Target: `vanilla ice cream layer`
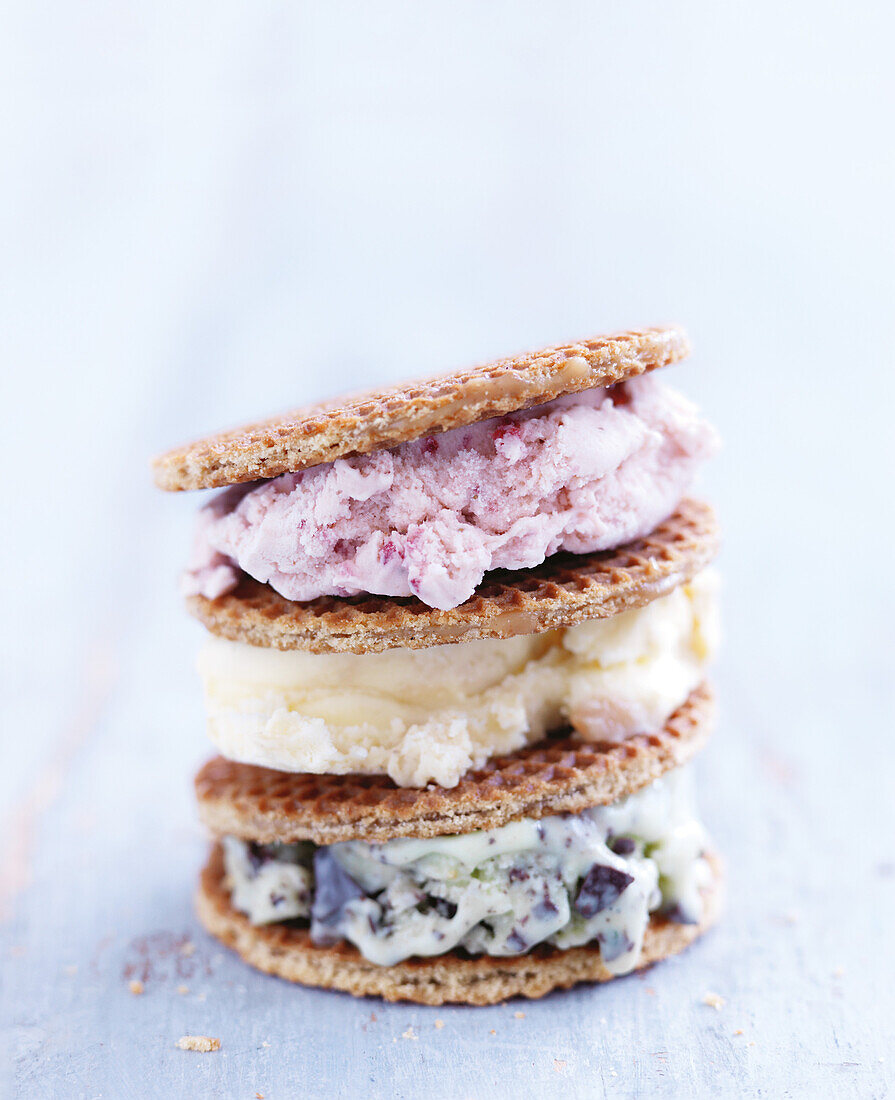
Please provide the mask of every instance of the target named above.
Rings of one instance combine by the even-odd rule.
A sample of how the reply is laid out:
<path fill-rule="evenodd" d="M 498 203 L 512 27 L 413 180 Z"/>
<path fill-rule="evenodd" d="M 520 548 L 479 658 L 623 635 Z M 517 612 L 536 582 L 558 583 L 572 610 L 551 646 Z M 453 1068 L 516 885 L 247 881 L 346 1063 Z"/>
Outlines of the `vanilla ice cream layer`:
<path fill-rule="evenodd" d="M 587 553 L 614 548 L 650 532 L 672 513 L 689 488 L 700 464 L 716 450 L 717 436 L 690 402 L 649 375 L 616 386 L 566 396 L 548 404 L 407 443 L 225 491 L 201 511 L 192 561 L 184 579 L 184 593 L 214 599 L 235 587 L 241 570 L 293 600 L 305 602 L 324 595 L 347 596 L 363 593 L 416 597 L 431 607 L 449 609 L 467 600 L 489 570 L 531 568 L 558 551 Z"/>
<path fill-rule="evenodd" d="M 387 773 L 399 786 L 455 786 L 464 773 L 495 755 L 512 751 L 542 738 L 547 732 L 569 724 L 586 740 L 620 740 L 634 733 L 656 732 L 702 680 L 718 637 L 716 575 L 711 570 L 647 605 L 612 617 L 535 635 L 370 654 L 319 654 L 254 647 L 211 635 L 201 652 L 199 665 L 205 688 L 209 735 L 222 754 L 230 759 L 291 772 L 331 773 Z"/>

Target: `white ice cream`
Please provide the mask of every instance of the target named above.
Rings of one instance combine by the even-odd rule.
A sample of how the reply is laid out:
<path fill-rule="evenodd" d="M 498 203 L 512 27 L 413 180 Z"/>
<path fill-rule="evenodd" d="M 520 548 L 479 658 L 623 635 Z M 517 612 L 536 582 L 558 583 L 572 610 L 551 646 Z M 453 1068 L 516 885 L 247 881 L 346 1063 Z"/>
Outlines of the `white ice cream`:
<path fill-rule="evenodd" d="M 222 754 L 231 759 L 285 771 L 342 774 L 353 772 L 386 773 L 400 786 L 454 786 L 468 769 L 482 765 L 489 757 L 516 750 L 569 723 L 586 741 L 622 739 L 636 732 L 655 732 L 705 677 L 705 668 L 717 645 L 716 576 L 710 571 L 644 607 L 609 618 L 540 634 L 362 655 L 277 651 L 210 636 L 201 653 L 199 665 L 205 688 L 209 735 Z"/>

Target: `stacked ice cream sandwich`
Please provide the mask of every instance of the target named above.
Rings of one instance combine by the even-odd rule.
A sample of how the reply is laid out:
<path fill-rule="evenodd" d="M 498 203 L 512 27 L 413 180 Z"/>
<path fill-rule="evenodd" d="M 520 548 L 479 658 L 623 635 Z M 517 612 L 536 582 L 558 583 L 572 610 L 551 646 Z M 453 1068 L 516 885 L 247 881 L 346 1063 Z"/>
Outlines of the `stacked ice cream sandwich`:
<path fill-rule="evenodd" d="M 714 920 L 719 902 L 719 866 L 694 807 L 689 762 L 711 734 L 714 706 L 705 671 L 716 643 L 716 584 L 708 568 L 719 539 L 710 507 L 687 497 L 698 467 L 716 448 L 716 435 L 690 404 L 651 373 L 688 353 L 684 332 L 670 327 L 633 331 L 517 356 L 454 374 L 314 405 L 175 449 L 155 460 L 156 483 L 168 490 L 224 488 L 200 512 L 193 559 L 184 579 L 188 605 L 209 631 L 200 659 L 211 738 L 219 752 L 195 779 L 200 815 L 216 839 L 198 891 L 198 915 L 208 930 L 260 969 L 306 984 L 427 1003 L 485 1003 L 618 976 L 682 950 Z"/>

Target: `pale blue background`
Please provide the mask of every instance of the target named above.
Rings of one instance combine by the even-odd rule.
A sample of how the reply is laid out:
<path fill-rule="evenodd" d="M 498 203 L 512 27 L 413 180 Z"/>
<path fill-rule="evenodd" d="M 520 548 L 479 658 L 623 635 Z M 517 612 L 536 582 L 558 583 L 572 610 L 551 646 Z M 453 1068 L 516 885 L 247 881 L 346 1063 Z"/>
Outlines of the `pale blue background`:
<path fill-rule="evenodd" d="M 0 47 L 0 361 L 2 365 L 3 552 L 0 986 L 7 1094 L 34 1097 L 320 1097 L 887 1096 L 895 1053 L 892 678 L 893 265 L 895 242 L 890 4 L 657 2 L 149 3 L 34 1 L 4 6 Z M 207 753 L 193 657 L 201 632 L 182 613 L 175 587 L 198 497 L 167 497 L 151 489 L 147 456 L 192 434 L 354 384 L 407 376 L 615 327 L 668 319 L 687 323 L 697 351 L 673 376 L 722 428 L 727 447 L 703 481 L 724 519 L 727 646 L 719 673 L 726 718 L 701 767 L 704 810 L 731 866 L 729 914 L 716 932 L 681 959 L 615 986 L 482 1011 L 393 1007 L 295 988 L 254 974 L 197 931 L 189 898 L 205 844 L 191 805 L 190 774 Z M 220 1054 L 184 1054 L 172 1046 L 184 1031 L 220 1036 Z M 727 998 L 721 1013 L 701 1004 L 707 989 Z M 133 973 L 146 980 L 142 998 L 126 990 Z M 180 937 L 195 939 L 194 956 L 178 954 Z"/>

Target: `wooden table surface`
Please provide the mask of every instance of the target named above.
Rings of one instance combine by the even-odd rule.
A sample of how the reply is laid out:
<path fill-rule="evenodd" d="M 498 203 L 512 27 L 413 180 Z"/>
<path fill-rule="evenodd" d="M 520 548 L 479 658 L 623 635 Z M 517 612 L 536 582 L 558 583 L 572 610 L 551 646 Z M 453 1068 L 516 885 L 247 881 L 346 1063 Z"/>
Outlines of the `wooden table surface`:
<path fill-rule="evenodd" d="M 885 1096 L 893 1051 L 892 935 L 895 897 L 890 669 L 891 578 L 865 586 L 802 526 L 822 501 L 801 502 L 770 548 L 767 536 L 790 506 L 786 487 L 736 488 L 742 425 L 716 393 L 712 401 L 730 442 L 708 481 L 726 523 L 726 647 L 718 672 L 724 721 L 699 765 L 702 810 L 728 862 L 728 907 L 721 925 L 682 957 L 616 983 L 485 1009 L 394 1006 L 296 987 L 253 972 L 197 928 L 190 893 L 206 846 L 191 803 L 190 776 L 206 753 L 194 656 L 202 631 L 184 615 L 175 589 L 197 498 L 163 496 L 150 489 L 143 461 L 164 417 L 95 445 L 97 465 L 120 454 L 107 479 L 90 478 L 86 501 L 74 493 L 76 474 L 63 472 L 50 497 L 56 522 L 73 522 L 85 507 L 97 525 L 79 537 L 55 581 L 50 547 L 38 548 L 35 564 L 48 587 L 13 586 L 4 632 L 8 740 L 12 747 L 0 780 L 10 808 L 3 854 L 3 922 L 0 928 L 4 1019 L 15 1083 L 5 1094 L 31 1097 L 382 1096 Z M 183 1053 L 174 1044 L 184 1033 L 219 1037 L 217 1054 Z M 23 646 L 20 626 L 37 614 L 41 631 Z M 708 992 L 725 999 L 720 1010 L 703 1002 Z M 858 569 L 868 549 L 848 549 Z"/>
<path fill-rule="evenodd" d="M 881 1098 L 891 1094 L 895 1056 L 895 708 L 892 472 L 893 159 L 890 6 L 862 4 L 862 16 L 807 4 L 559 5 L 576 27 L 537 3 L 400 7 L 218 2 L 213 5 L 12 5 L 0 41 L 0 61 L 21 121 L 0 128 L 5 153 L 0 188 L 4 616 L 0 628 L 4 752 L 0 778 L 0 1096 L 28 1098 L 286 1098 L 721 1097 Z M 612 984 L 484 1009 L 395 1006 L 291 986 L 253 972 L 198 929 L 190 898 L 207 845 L 192 805 L 191 776 L 207 754 L 195 657 L 202 630 L 185 616 L 176 590 L 199 497 L 165 495 L 151 488 L 147 457 L 187 436 L 362 382 L 375 383 L 618 326 L 672 317 L 689 324 L 697 353 L 669 379 L 698 398 L 727 441 L 702 483 L 724 522 L 725 647 L 717 669 L 723 722 L 699 763 L 702 812 L 728 864 L 728 908 L 719 926 L 680 958 Z M 174 1046 L 185 1033 L 219 1037 L 217 1053 L 185 1053 Z"/>

